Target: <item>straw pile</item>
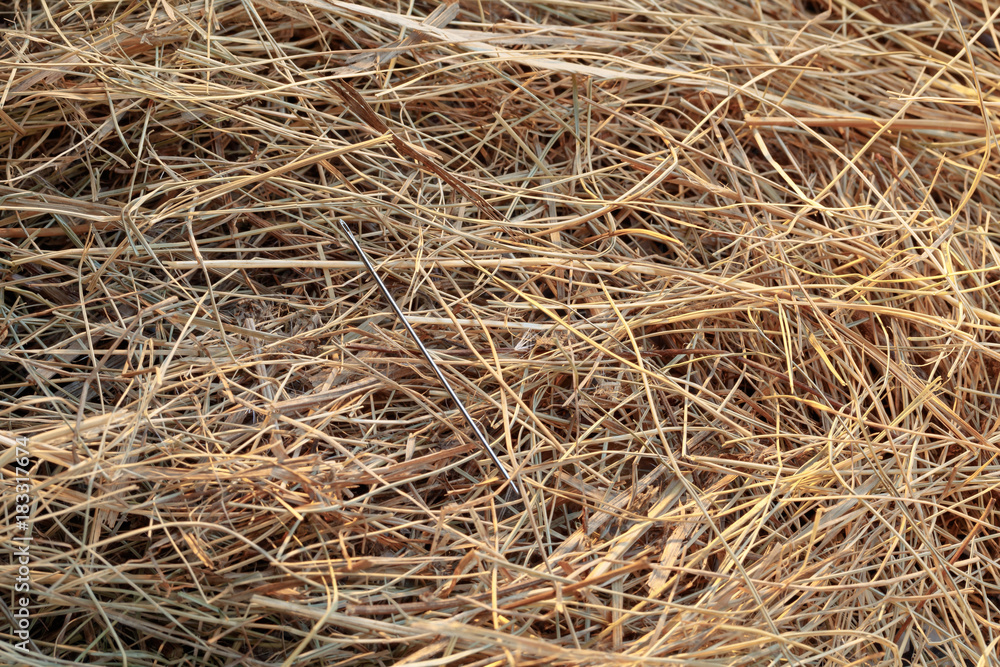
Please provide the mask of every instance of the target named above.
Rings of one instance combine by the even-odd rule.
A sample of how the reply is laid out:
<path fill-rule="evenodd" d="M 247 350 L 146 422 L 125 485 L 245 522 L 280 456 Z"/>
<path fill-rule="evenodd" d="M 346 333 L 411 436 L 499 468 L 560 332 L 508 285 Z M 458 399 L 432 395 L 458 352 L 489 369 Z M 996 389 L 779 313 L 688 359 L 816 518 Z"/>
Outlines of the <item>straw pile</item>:
<path fill-rule="evenodd" d="M 1000 631 L 998 522 L 1000 334 L 1000 189 L 994 163 L 1000 40 L 984 3 L 826 0 L 341 2 L 337 0 L 162 0 L 141 3 L 21 0 L 5 7 L 0 62 L 0 125 L 5 157 L 0 185 L 3 309 L 0 380 L 7 547 L 16 527 L 14 439 L 26 436 L 31 458 L 31 646 L 3 629 L 0 663 L 35 665 L 782 665 L 994 664 Z M 417 331 L 526 491 L 526 506 L 504 504 L 504 482 L 346 241 L 337 221 L 349 224 Z M 10 620 L 17 562 L 2 556 L 3 615 Z"/>

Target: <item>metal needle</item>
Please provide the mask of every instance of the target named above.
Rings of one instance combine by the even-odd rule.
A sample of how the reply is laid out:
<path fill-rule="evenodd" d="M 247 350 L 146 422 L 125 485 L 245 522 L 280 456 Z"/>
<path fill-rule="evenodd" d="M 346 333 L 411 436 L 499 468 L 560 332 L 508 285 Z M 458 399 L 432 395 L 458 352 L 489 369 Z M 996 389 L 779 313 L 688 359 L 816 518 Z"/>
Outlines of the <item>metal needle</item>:
<path fill-rule="evenodd" d="M 340 225 L 371 276 L 399 319 L 415 342 L 420 351 L 427 361 L 473 431 L 482 446 L 510 484 L 512 490 L 516 497 L 521 498 L 522 494 L 516 482 L 507 471 L 489 444 L 485 436 L 464 405 L 439 367 L 410 324 L 399 306 L 392 297 L 388 289 L 378 275 L 373 265 L 345 222 L 341 220 Z"/>

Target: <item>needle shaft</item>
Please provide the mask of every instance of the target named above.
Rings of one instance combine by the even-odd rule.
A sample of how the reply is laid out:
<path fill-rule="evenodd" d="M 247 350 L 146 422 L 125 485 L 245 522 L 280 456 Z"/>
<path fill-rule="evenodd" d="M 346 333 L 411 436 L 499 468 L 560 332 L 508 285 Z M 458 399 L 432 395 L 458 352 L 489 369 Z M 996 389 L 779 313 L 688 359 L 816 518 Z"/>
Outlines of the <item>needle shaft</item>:
<path fill-rule="evenodd" d="M 510 484 L 514 494 L 518 497 L 523 496 L 517 484 L 508 472 L 490 445 L 486 437 L 454 390 L 441 369 L 415 332 L 402 311 L 377 273 L 372 263 L 345 222 L 341 220 L 339 224 L 347 236 L 368 272 L 374 280 L 380 291 L 392 308 L 398 318 L 402 323 L 431 367 L 468 424 L 472 429 L 481 445 Z"/>

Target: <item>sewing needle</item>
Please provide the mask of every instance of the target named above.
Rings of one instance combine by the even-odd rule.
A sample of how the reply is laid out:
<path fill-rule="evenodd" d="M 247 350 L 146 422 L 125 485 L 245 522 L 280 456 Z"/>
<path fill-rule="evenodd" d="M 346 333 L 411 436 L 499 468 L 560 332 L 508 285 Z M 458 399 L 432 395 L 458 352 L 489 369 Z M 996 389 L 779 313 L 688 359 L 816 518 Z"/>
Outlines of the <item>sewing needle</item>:
<path fill-rule="evenodd" d="M 340 226 L 347 236 L 368 272 L 374 280 L 380 291 L 406 329 L 448 393 L 475 434 L 479 442 L 509 483 L 515 497 L 519 498 L 524 497 L 517 484 L 508 472 L 497 455 L 489 444 L 487 439 L 462 402 L 429 351 L 424 345 L 410 324 L 399 306 L 392 297 L 386 286 L 378 275 L 372 263 L 344 221 L 340 219 Z"/>

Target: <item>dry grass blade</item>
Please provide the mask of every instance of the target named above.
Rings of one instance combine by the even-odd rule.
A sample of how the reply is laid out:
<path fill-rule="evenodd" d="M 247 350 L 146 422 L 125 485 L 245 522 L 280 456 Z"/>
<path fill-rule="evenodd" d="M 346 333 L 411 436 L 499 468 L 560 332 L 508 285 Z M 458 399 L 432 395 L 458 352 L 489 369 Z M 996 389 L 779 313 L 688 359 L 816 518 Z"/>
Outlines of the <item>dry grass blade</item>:
<path fill-rule="evenodd" d="M 31 643 L 23 652 L 10 628 L 0 630 L 0 664 L 187 665 L 883 665 L 1000 665 L 1000 463 L 1000 181 L 996 176 L 1000 8 L 969 0 L 857 3 L 847 0 L 530 0 L 390 3 L 383 0 L 166 0 L 143 2 L 0 2 L 0 132 L 5 148 L 0 197 L 3 320 L 0 324 L 0 449 L 6 546 L 19 534 L 16 438 L 26 438 L 31 456 Z M 480 454 L 465 420 L 344 241 L 336 220 L 348 220 L 389 291 L 477 423 L 498 438 L 497 459 L 531 491 L 521 512 L 497 512 L 495 465 Z M 14 622 L 18 562 L 0 557 L 1 617 Z"/>

